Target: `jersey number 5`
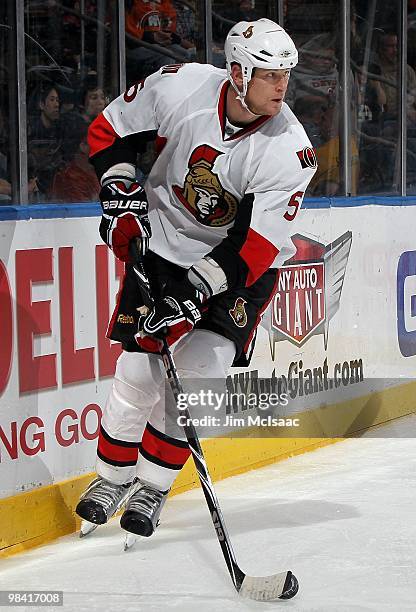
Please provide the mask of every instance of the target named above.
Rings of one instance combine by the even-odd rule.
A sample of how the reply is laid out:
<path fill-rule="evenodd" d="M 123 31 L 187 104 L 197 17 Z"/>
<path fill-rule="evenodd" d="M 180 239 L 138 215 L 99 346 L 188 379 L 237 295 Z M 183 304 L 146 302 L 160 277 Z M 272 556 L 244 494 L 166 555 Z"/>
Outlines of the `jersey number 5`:
<path fill-rule="evenodd" d="M 292 195 L 288 203 L 288 207 L 293 207 L 293 212 L 288 211 L 283 215 L 286 220 L 291 221 L 295 218 L 296 215 L 301 204 L 301 200 L 304 194 L 304 192 L 302 192 L 298 191 Z"/>

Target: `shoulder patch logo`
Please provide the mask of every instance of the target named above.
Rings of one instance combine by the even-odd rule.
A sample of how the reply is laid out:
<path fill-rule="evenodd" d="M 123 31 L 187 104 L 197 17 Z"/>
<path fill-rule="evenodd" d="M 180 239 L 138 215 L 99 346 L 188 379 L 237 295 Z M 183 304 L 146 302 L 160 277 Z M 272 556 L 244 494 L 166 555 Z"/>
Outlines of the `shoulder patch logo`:
<path fill-rule="evenodd" d="M 255 26 L 251 25 L 243 32 L 243 36 L 246 38 L 250 38 L 253 34 L 253 31 L 254 27 Z"/>
<path fill-rule="evenodd" d="M 229 313 L 234 322 L 237 327 L 245 327 L 247 323 L 247 314 L 245 310 L 245 304 L 248 302 L 239 296 L 236 300 L 233 308 L 229 310 Z"/>
<path fill-rule="evenodd" d="M 309 147 L 306 147 L 302 150 L 296 152 L 302 168 L 304 169 L 308 167 L 311 168 L 317 168 L 317 160 L 315 152 L 313 148 Z"/>
<path fill-rule="evenodd" d="M 182 63 L 180 64 L 172 64 L 164 66 L 161 69 L 161 75 L 168 74 L 176 74 L 179 70 L 184 64 Z"/>
<path fill-rule="evenodd" d="M 197 221 L 206 226 L 217 227 L 228 225 L 234 220 L 237 210 L 237 199 L 222 187 L 217 174 L 212 171 L 216 160 L 222 153 L 207 145 L 200 145 L 192 153 L 188 162 L 188 171 L 185 178 L 183 187 L 176 185 L 172 187 L 175 194 L 179 200 L 191 214 L 195 217 Z"/>

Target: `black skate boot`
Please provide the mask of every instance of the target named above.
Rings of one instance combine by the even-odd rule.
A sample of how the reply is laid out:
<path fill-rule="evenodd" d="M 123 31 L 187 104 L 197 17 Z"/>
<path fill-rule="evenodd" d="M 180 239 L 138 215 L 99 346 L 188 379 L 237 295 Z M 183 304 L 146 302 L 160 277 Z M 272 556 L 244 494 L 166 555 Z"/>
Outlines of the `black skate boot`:
<path fill-rule="evenodd" d="M 158 524 L 158 520 L 169 491 L 161 491 L 149 484 L 139 481 L 132 485 L 128 498 L 126 508 L 120 520 L 120 526 L 128 532 L 147 537 L 151 536 Z"/>
<path fill-rule="evenodd" d="M 98 476 L 96 479 L 92 481 L 86 490 L 81 496 L 76 509 L 76 513 L 84 520 L 97 525 L 105 524 L 117 510 L 119 510 L 124 503 L 128 495 L 131 483 L 119 485 L 110 482 Z"/>

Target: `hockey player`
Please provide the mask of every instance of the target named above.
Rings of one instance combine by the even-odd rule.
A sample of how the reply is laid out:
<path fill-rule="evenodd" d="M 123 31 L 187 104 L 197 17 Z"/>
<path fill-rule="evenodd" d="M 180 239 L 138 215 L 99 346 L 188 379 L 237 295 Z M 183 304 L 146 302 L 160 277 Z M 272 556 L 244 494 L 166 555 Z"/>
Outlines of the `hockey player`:
<path fill-rule="evenodd" d="M 177 413 L 173 398 L 166 390 L 158 337 L 168 337 L 181 379 L 224 379 L 231 365 L 248 365 L 258 323 L 276 289 L 277 269 L 295 250 L 290 239 L 305 191 L 316 169 L 316 158 L 304 130 L 284 101 L 291 69 L 298 63 L 298 53 L 292 40 L 282 28 L 268 19 L 237 23 L 228 34 L 225 45 L 227 71 L 200 64 L 166 66 L 113 101 L 91 125 L 89 134 L 90 156 L 102 185 L 100 196 L 103 210 L 99 233 L 117 257 L 126 262 L 126 272 L 109 327 L 109 337 L 122 342 L 124 350 L 117 363 L 113 385 L 104 410 L 98 444 L 96 468 L 98 475 L 81 497 L 76 513 L 93 523 L 103 524 L 125 503 L 126 507 L 120 521 L 123 529 L 144 536 L 152 535 L 171 484 L 190 455 L 183 433 L 176 423 Z M 137 309 L 142 305 L 128 253 L 131 240 L 138 242 L 155 298 L 155 307 L 142 321 Z M 159 153 L 144 187 L 136 183 L 136 158 L 142 144 L 153 137 Z"/>

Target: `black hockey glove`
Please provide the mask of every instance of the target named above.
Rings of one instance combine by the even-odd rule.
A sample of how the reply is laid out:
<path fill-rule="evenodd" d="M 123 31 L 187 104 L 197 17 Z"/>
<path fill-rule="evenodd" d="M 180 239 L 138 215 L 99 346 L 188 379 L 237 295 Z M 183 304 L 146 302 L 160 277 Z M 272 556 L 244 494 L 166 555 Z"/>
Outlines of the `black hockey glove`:
<path fill-rule="evenodd" d="M 148 203 L 145 191 L 139 183 L 131 181 L 125 178 L 115 178 L 104 184 L 100 192 L 100 199 L 103 212 L 99 230 L 101 238 L 113 251 L 116 257 L 125 262 L 130 262 L 129 245 L 132 240 L 136 239 L 141 257 L 145 254 L 148 248 L 151 231 L 148 215 Z"/>
<path fill-rule="evenodd" d="M 201 311 L 202 301 L 204 296 L 186 279 L 174 285 L 169 285 L 165 291 L 165 296 L 156 302 L 149 315 L 146 316 L 141 326 L 141 332 L 136 338 L 139 345 L 146 350 L 150 349 L 148 336 L 158 339 L 166 338 L 170 346 L 184 335 L 190 332 L 201 318 Z"/>

